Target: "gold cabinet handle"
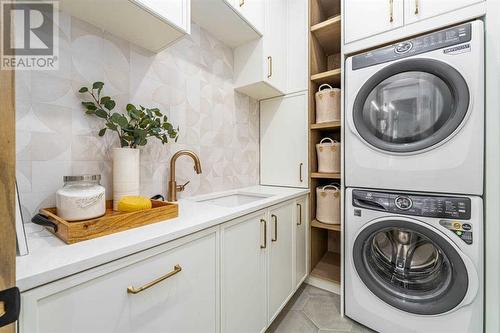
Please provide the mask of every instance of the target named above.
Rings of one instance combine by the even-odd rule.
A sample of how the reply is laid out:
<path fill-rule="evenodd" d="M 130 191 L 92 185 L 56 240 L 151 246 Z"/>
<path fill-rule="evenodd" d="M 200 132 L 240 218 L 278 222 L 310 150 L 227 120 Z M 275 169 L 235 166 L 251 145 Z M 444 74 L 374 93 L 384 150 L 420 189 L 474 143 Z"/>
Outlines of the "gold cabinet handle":
<path fill-rule="evenodd" d="M 419 0 L 415 0 L 415 9 L 414 14 L 417 15 L 419 14 Z"/>
<path fill-rule="evenodd" d="M 393 14 L 394 10 L 394 0 L 389 0 L 390 9 L 389 12 L 390 16 L 390 20 L 388 20 L 392 23 L 394 20 Z"/>
<path fill-rule="evenodd" d="M 172 271 L 157 279 L 142 286 L 138 288 L 136 288 L 132 286 L 127 287 L 127 292 L 133 294 L 137 294 L 161 282 L 169 278 L 178 273 L 182 270 L 181 266 L 177 263 L 174 267 L 173 271 Z"/>
<path fill-rule="evenodd" d="M 245 4 L 245 0 L 240 0 L 239 3 L 240 8 L 241 7 Z"/>
<path fill-rule="evenodd" d="M 278 219 L 276 215 L 272 214 L 271 217 L 273 220 L 274 218 L 274 238 L 271 239 L 272 242 L 276 242 L 278 238 L 278 231 L 277 229 Z"/>
<path fill-rule="evenodd" d="M 302 223 L 302 205 L 299 203 L 297 203 L 297 206 L 299 210 L 299 216 L 297 224 L 299 227 Z"/>
<path fill-rule="evenodd" d="M 264 243 L 260 245 L 261 250 L 262 249 L 265 249 L 267 246 L 267 221 L 265 219 L 261 219 L 260 222 L 264 224 Z"/>
<path fill-rule="evenodd" d="M 268 61 L 268 73 L 267 78 L 271 78 L 273 73 L 273 67 L 272 60 L 272 56 L 269 56 L 267 57 Z"/>
<path fill-rule="evenodd" d="M 303 163 L 300 163 L 299 166 L 299 178 L 300 182 L 303 182 L 303 177 L 302 173 Z"/>

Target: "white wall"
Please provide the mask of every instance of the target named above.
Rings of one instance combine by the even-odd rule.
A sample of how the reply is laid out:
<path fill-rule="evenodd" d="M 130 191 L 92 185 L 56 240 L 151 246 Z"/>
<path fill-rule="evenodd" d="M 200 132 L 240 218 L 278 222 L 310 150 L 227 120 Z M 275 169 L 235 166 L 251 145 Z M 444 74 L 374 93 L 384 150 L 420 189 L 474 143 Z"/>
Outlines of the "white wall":
<path fill-rule="evenodd" d="M 485 296 L 485 314 L 486 318 L 485 333 L 495 333 L 500 332 L 500 291 L 499 287 L 500 281 L 500 176 L 500 59 L 500 2 L 495 0 L 488 0 L 485 29 L 486 33 L 486 161 L 485 206 L 486 260 L 485 267 L 486 271 Z"/>
<path fill-rule="evenodd" d="M 178 149 L 191 149 L 200 154 L 203 172 L 199 177 L 194 173 L 191 160 L 182 157 L 178 162 L 177 175 L 179 184 L 191 180 L 183 196 L 258 184 L 259 149 L 259 117 L 257 101 L 234 91 L 232 50 L 193 23 L 191 34 L 158 54 L 151 53 L 76 18 L 61 12 L 59 23 L 59 70 L 35 71 L 16 71 L 16 133 L 17 177 L 24 216 L 28 219 L 41 207 L 49 207 L 55 204 L 55 191 L 61 186 L 63 175 L 90 173 L 101 173 L 107 190 L 107 196 L 111 199 L 111 148 L 118 145 L 117 137 L 108 133 L 102 139 L 97 135 L 104 122 L 86 115 L 80 104 L 82 96 L 77 91 L 83 85 L 88 85 L 95 81 L 105 81 L 105 92 L 117 100 L 116 110 L 123 110 L 128 101 L 148 107 L 158 107 L 169 116 L 173 124 L 180 127 L 179 143 L 163 145 L 153 141 L 141 150 L 141 194 L 166 193 L 169 157 Z"/>

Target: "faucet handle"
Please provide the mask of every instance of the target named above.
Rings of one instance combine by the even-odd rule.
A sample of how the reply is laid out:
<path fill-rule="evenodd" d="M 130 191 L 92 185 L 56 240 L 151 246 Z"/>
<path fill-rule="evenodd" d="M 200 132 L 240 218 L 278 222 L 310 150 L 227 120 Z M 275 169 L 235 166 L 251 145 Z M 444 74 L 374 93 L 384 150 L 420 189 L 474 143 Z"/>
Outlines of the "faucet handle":
<path fill-rule="evenodd" d="M 191 182 L 189 181 L 188 180 L 185 184 L 181 185 L 177 185 L 177 191 L 180 192 L 184 191 L 186 186 Z"/>

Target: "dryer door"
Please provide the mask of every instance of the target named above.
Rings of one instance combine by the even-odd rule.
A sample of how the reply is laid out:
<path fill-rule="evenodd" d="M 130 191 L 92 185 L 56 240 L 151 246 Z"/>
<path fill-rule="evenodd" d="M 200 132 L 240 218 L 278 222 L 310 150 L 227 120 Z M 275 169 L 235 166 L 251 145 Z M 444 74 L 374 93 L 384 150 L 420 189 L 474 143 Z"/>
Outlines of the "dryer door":
<path fill-rule="evenodd" d="M 420 223 L 413 223 L 406 219 L 386 218 L 367 226 L 358 235 L 354 243 L 353 258 L 355 268 L 363 283 L 380 299 L 392 306 L 406 312 L 422 315 L 436 315 L 452 310 L 461 303 L 468 291 L 469 283 L 467 268 L 460 254 L 445 236 L 441 235 L 432 228 Z"/>
<path fill-rule="evenodd" d="M 354 126 L 361 137 L 369 144 L 378 149 L 393 153 L 411 153 L 427 149 L 449 139 L 462 123 L 469 107 L 469 89 L 464 79 L 458 71 L 446 63 L 430 59 L 417 58 L 397 62 L 382 69 L 374 74 L 362 87 L 357 94 L 352 111 Z"/>

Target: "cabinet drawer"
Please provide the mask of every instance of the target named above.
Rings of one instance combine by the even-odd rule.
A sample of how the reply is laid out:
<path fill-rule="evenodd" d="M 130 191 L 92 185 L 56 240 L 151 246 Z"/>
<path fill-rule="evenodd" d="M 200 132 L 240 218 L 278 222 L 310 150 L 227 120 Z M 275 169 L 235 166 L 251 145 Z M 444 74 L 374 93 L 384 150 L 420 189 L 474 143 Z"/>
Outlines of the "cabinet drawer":
<path fill-rule="evenodd" d="M 216 233 L 213 231 L 184 241 L 180 240 L 167 244 L 160 249 L 153 249 L 118 261 L 36 289 L 22 294 L 22 317 L 20 321 L 20 333 L 144 333 L 169 332 L 216 332 L 218 328 L 218 284 L 217 280 L 218 254 Z M 131 286 L 138 288 L 168 274 L 172 275 L 135 295 L 126 290 Z M 179 265 L 180 269 L 174 270 L 174 265 Z"/>

